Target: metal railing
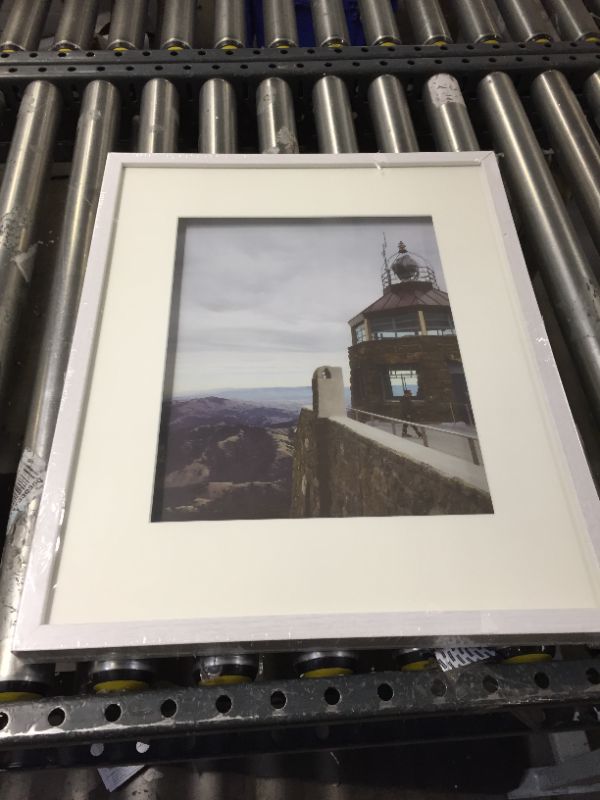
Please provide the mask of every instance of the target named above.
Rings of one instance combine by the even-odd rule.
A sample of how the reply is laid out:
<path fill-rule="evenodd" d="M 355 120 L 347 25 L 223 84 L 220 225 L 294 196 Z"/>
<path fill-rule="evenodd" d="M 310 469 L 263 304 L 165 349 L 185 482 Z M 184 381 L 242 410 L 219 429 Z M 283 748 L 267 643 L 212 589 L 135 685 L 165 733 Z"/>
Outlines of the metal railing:
<path fill-rule="evenodd" d="M 417 441 L 422 445 L 450 455 L 470 461 L 476 465 L 482 465 L 483 462 L 478 437 L 474 434 L 421 423 L 416 421 L 390 417 L 359 409 L 349 408 L 347 413 L 350 418 L 383 430 L 388 430 L 394 435 L 403 437 L 410 436 L 410 428 L 417 433 Z"/>
<path fill-rule="evenodd" d="M 471 408 L 468 403 L 461 403 L 451 402 L 448 404 L 453 423 L 464 421 L 469 425 L 476 427 Z"/>

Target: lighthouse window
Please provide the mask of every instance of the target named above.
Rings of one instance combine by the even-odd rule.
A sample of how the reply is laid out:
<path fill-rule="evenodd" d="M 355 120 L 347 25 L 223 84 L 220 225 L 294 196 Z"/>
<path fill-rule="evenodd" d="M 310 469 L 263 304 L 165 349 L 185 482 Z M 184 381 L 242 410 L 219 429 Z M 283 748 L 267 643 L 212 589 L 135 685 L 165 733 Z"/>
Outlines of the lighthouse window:
<path fill-rule="evenodd" d="M 415 398 L 418 393 L 418 378 L 417 371 L 413 369 L 393 368 L 388 369 L 388 378 L 391 397 L 395 398 L 404 396 L 408 388 L 412 394 Z"/>
<path fill-rule="evenodd" d="M 427 335 L 455 335 L 454 324 L 450 310 L 446 308 L 427 308 L 424 313 L 427 331 Z"/>
<path fill-rule="evenodd" d="M 364 322 L 358 325 L 353 329 L 354 335 L 355 343 L 358 344 L 366 340 L 367 336 L 366 326 Z"/>
<path fill-rule="evenodd" d="M 371 320 L 371 326 L 374 339 L 393 338 L 416 335 L 420 333 L 419 321 L 416 309 L 409 309 L 388 316 L 384 316 Z"/>

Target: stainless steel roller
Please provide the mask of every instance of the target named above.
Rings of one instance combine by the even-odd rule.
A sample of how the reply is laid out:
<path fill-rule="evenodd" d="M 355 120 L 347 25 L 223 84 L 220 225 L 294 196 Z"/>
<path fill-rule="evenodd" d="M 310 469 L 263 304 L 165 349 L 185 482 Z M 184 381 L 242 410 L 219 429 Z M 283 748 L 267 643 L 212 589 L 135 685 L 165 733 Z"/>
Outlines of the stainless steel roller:
<path fill-rule="evenodd" d="M 194 35 L 197 0 L 164 0 L 161 8 L 160 43 L 160 48 L 175 51 L 194 48 Z"/>
<path fill-rule="evenodd" d="M 108 38 L 107 49 L 119 51 L 140 49 L 144 48 L 147 7 L 147 0 L 114 0 Z"/>
<path fill-rule="evenodd" d="M 313 108 L 315 117 L 320 153 L 347 153 L 358 152 L 358 147 L 349 97 L 345 83 L 338 76 L 325 76 L 316 82 L 313 89 Z"/>
<path fill-rule="evenodd" d="M 523 226 L 539 257 L 539 266 L 572 357 L 588 389 L 590 403 L 600 421 L 600 287 L 574 228 L 516 90 L 507 74 L 493 73 L 484 78 L 479 85 L 479 98 L 498 150 L 504 154 L 503 165 L 505 177 L 521 217 Z"/>
<path fill-rule="evenodd" d="M 342 0 L 311 0 L 311 12 L 316 46 L 331 47 L 350 45 L 350 37 Z"/>
<path fill-rule="evenodd" d="M 29 51 L 34 51 L 38 49 L 44 26 L 52 0 L 14 0 L 10 9 L 1 38 L 0 50 L 4 52 Z"/>
<path fill-rule="evenodd" d="M 352 651 L 337 650 L 339 651 L 320 651 L 302 652 L 295 655 L 294 664 L 298 676 L 303 679 L 309 679 L 330 678 L 353 674 L 358 666 L 358 655 Z"/>
<path fill-rule="evenodd" d="M 457 152 L 479 150 L 480 146 L 457 80 L 449 74 L 440 73 L 431 77 L 424 86 L 423 96 L 426 112 L 434 137 L 437 148 L 442 151 Z"/>
<path fill-rule="evenodd" d="M 60 51 L 81 50 L 87 50 L 92 46 L 98 10 L 99 0 L 64 0 L 61 16 L 53 40 L 52 49 Z"/>
<path fill-rule="evenodd" d="M 35 475 L 43 478 L 49 457 L 67 366 L 76 314 L 93 228 L 107 153 L 115 149 L 120 103 L 119 92 L 107 81 L 94 81 L 87 86 L 83 95 L 61 230 L 46 314 L 46 321 L 17 481 Z M 37 510 L 39 496 L 32 495 L 28 504 L 13 506 L 0 574 L 0 699 L 24 699 L 32 695 L 43 694 L 51 679 L 51 667 L 26 664 L 12 653 L 11 645 Z M 55 128 L 60 106 L 58 90 L 46 83 L 38 100 L 45 127 Z M 31 162 L 32 146 L 26 154 L 28 180 L 40 187 L 38 175 L 43 174 L 43 164 Z M 53 138 L 49 129 L 46 134 L 50 142 Z M 31 84 L 27 92 L 39 85 Z"/>
<path fill-rule="evenodd" d="M 366 44 L 372 46 L 393 46 L 400 43 L 401 41 L 395 16 L 393 12 L 390 0 L 359 0 L 360 17 Z"/>
<path fill-rule="evenodd" d="M 600 31 L 592 15 L 585 6 L 583 0 L 544 0 L 545 6 L 555 27 L 559 32 L 562 39 L 566 41 L 581 41 L 591 43 L 600 43 Z"/>
<path fill-rule="evenodd" d="M 257 90 L 256 105 L 260 153 L 298 153 L 299 149 L 296 128 L 293 98 L 289 85 L 282 79 L 274 77 L 262 80 Z"/>
<path fill-rule="evenodd" d="M 179 123 L 179 96 L 173 84 L 166 79 L 159 78 L 148 81 L 145 85 L 142 92 L 139 129 L 137 147 L 138 152 L 153 153 L 176 152 Z"/>
<path fill-rule="evenodd" d="M 600 145 L 567 79 L 561 72 L 553 70 L 542 74 L 533 81 L 531 91 L 535 105 L 542 119 L 561 168 L 571 187 L 595 245 L 600 253 Z"/>
<path fill-rule="evenodd" d="M 256 655 L 235 654 L 231 655 L 213 655 L 196 658 L 192 671 L 194 682 L 199 685 L 210 686 L 232 685 L 253 682 L 258 672 L 259 666 L 259 659 Z"/>
<path fill-rule="evenodd" d="M 237 114 L 235 93 L 231 84 L 223 79 L 211 79 L 204 83 L 200 92 L 199 152 L 212 154 L 227 153 L 235 153 L 237 149 Z"/>
<path fill-rule="evenodd" d="M 585 97 L 590 111 L 594 119 L 597 128 L 600 130 L 600 70 L 591 75 L 587 80 L 585 84 Z"/>
<path fill-rule="evenodd" d="M 88 667 L 87 688 L 94 693 L 103 695 L 126 691 L 140 691 L 150 688 L 155 678 L 155 671 L 151 662 L 139 659 L 120 659 L 116 660 L 93 661 Z"/>
<path fill-rule="evenodd" d="M 275 47 L 281 48 L 298 46 L 299 41 L 294 0 L 263 0 L 264 40 L 265 46 L 270 48 Z"/>
<path fill-rule="evenodd" d="M 247 34 L 246 27 L 246 12 L 244 0 L 215 0 L 214 13 L 214 47 L 227 50 L 245 47 Z"/>
<path fill-rule="evenodd" d="M 60 94 L 56 86 L 44 81 L 35 81 L 26 88 L 20 105 L 0 191 L 0 313 L 0 410 L 6 397 L 8 372 L 16 340 L 18 323 L 30 283 L 35 259 L 36 243 L 36 223 L 44 186 L 50 165 L 58 122 L 62 105 Z"/>
<path fill-rule="evenodd" d="M 503 40 L 502 20 L 495 0 L 455 0 L 453 7 L 459 23 L 460 32 L 467 42 L 494 44 Z"/>
<path fill-rule="evenodd" d="M 587 0 L 587 6 L 590 12 L 598 18 L 600 18 L 600 0 Z"/>
<path fill-rule="evenodd" d="M 559 36 L 540 0 L 496 0 L 511 36 L 516 42 L 534 42 L 543 44 L 558 40 Z"/>
<path fill-rule="evenodd" d="M 448 25 L 438 0 L 413 0 L 406 5 L 407 12 L 414 37 L 415 44 L 426 45 L 442 45 L 452 43 L 453 39 Z"/>
<path fill-rule="evenodd" d="M 83 95 L 71 168 L 71 174 L 66 198 L 54 276 L 49 299 L 43 347 L 40 353 L 37 376 L 24 446 L 45 461 L 49 456 L 75 320 L 75 316 L 88 255 L 107 154 L 114 149 L 117 139 L 120 111 L 120 97 L 117 89 L 108 81 L 92 81 L 86 88 Z"/>
<path fill-rule="evenodd" d="M 368 99 L 379 150 L 388 153 L 419 152 L 419 146 L 412 120 L 404 89 L 399 79 L 391 75 L 382 75 L 372 81 L 368 90 Z"/>

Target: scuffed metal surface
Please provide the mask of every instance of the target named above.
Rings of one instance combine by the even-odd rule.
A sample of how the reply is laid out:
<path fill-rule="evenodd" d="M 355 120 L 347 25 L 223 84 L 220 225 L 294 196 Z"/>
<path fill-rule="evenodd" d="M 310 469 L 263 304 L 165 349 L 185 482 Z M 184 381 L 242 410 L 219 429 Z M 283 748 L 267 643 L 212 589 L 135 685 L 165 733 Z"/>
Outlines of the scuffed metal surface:
<path fill-rule="evenodd" d="M 563 723 L 571 727 L 599 727 L 598 717 L 589 710 L 600 702 L 600 677 L 595 660 L 526 665 L 476 665 L 444 674 L 435 669 L 418 673 L 382 672 L 319 680 L 258 681 L 249 685 L 168 689 L 140 693 L 54 698 L 43 701 L 9 704 L 0 708 L 0 768 L 17 768 L 23 747 L 32 752 L 66 752 L 64 748 L 77 747 L 77 763 L 134 764 L 188 757 L 221 757 L 227 754 L 348 747 L 360 742 L 407 741 L 429 730 L 429 736 L 471 735 L 484 730 L 490 715 L 529 707 L 536 712 L 536 725 L 543 724 L 545 708 L 564 706 Z M 273 703 L 273 693 L 283 694 L 284 704 Z M 93 755 L 89 748 L 92 743 L 104 745 Z M 140 750 L 134 743 L 146 742 L 150 747 Z M 449 726 L 450 717 L 461 721 Z M 421 728 L 424 719 L 430 728 Z M 580 711 L 577 721 L 573 709 Z"/>

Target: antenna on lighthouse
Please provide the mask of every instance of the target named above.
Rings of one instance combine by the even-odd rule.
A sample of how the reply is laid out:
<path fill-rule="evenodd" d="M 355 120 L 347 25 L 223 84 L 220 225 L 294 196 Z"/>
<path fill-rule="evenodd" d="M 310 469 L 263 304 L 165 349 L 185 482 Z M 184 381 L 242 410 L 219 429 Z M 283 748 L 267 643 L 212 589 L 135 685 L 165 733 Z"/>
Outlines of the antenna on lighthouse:
<path fill-rule="evenodd" d="M 386 269 L 388 268 L 387 251 L 387 242 L 385 234 L 385 232 L 383 232 L 382 237 L 383 235 L 382 256 L 385 270 Z"/>
<path fill-rule="evenodd" d="M 387 241 L 384 231 L 382 234 L 383 241 L 382 248 L 381 254 L 382 252 L 383 265 L 381 273 L 381 277 L 384 288 L 391 284 L 391 274 L 387 254 Z"/>

